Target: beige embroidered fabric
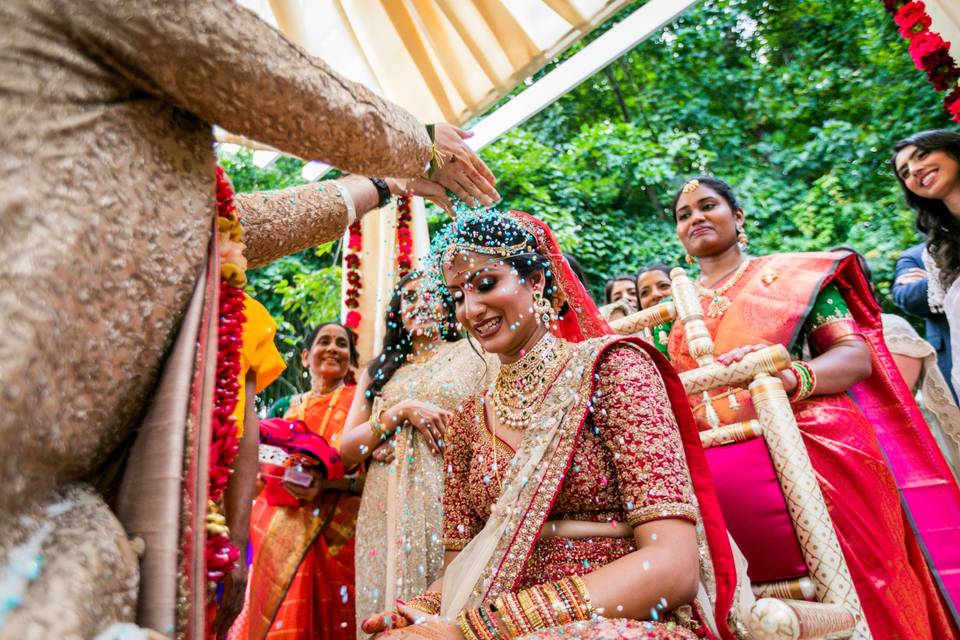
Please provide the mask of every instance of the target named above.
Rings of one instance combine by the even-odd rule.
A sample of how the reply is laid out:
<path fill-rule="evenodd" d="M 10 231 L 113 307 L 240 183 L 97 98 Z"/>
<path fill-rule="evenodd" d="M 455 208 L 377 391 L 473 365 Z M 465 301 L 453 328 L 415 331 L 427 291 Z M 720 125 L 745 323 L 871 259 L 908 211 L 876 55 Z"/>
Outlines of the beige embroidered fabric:
<path fill-rule="evenodd" d="M 389 465 L 374 462 L 367 475 L 357 524 L 356 543 L 356 612 L 359 638 L 363 636 L 358 625 L 367 617 L 385 610 L 398 598 L 405 600 L 424 591 L 440 574 L 443 566 L 442 511 L 443 473 L 442 459 L 434 455 L 419 432 L 407 428 L 396 436 L 396 459 Z M 384 387 L 371 412 L 374 417 L 382 410 L 408 399 L 427 401 L 452 412 L 466 395 L 495 378 L 499 367 L 495 357 L 481 358 L 465 339 L 454 343 L 444 343 L 430 360 L 423 363 L 409 363 L 400 368 Z"/>
<path fill-rule="evenodd" d="M 430 156 L 430 142 L 422 125 L 410 114 L 330 70 L 244 8 L 226 0 L 159 0 L 127 1 L 10 0 L 0 4 L 0 196 L 0 389 L 3 401 L 0 434 L 6 453 L 0 462 L 0 511 L 4 520 L 16 518 L 30 504 L 47 505 L 56 500 L 54 489 L 90 477 L 133 432 L 143 413 L 206 256 L 214 210 L 213 122 L 303 158 L 322 160 L 359 173 L 408 177 L 420 172 Z M 254 265 L 342 233 L 346 209 L 334 190 L 300 189 L 263 200 L 252 196 L 237 199 L 248 224 L 249 259 Z M 73 629 L 87 629 L 92 615 L 103 626 L 132 618 L 129 600 L 109 610 L 78 596 Z M 130 556 L 122 537 L 91 554 L 88 566 L 119 575 L 115 562 Z M 29 596 L 49 591 L 55 573 L 44 571 L 24 600 L 40 607 L 62 607 L 62 601 Z M 55 566 L 66 549 L 44 546 L 48 566 Z M 15 542 L 9 538 L 0 541 L 0 558 Z M 97 585 L 100 576 L 81 578 Z"/>
<path fill-rule="evenodd" d="M 941 371 L 937 366 L 936 352 L 932 346 L 918 334 L 908 321 L 898 315 L 882 314 L 884 338 L 891 352 L 924 361 L 917 389 L 912 389 L 926 421 L 955 477 L 960 478 L 960 410 L 955 403 Z"/>

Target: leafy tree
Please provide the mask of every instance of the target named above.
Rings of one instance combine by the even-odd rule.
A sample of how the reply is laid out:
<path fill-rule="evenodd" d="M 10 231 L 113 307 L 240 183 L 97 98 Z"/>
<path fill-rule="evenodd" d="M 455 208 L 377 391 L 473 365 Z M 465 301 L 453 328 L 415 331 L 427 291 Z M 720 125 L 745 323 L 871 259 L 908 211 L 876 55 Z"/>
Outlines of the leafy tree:
<path fill-rule="evenodd" d="M 658 33 L 480 153 L 498 177 L 505 207 L 528 210 L 551 223 L 564 249 L 572 252 L 583 264 L 599 297 L 604 279 L 620 273 L 633 272 L 652 260 L 681 265 L 683 251 L 673 232 L 672 196 L 685 177 L 705 171 L 733 184 L 746 211 L 752 253 L 821 250 L 840 244 L 854 246 L 868 256 L 885 306 L 896 256 L 919 239 L 888 164 L 893 141 L 919 130 L 951 126 L 937 94 L 911 62 L 906 46 L 879 0 L 704 0 Z M 291 368 L 285 379 L 294 386 L 302 382 L 294 343 L 310 324 L 337 316 L 339 294 L 338 247 L 334 245 L 292 256 L 250 273 L 250 290 L 280 322 L 282 346 Z M 300 182 L 301 161 L 283 157 L 266 171 L 256 170 L 245 151 L 222 158 L 239 191 L 280 188 Z M 631 6 L 534 76 L 539 78 L 633 10 Z M 430 227 L 435 230 L 447 217 L 433 208 Z"/>
<path fill-rule="evenodd" d="M 248 271 L 248 293 L 264 305 L 278 323 L 277 345 L 288 367 L 281 378 L 258 396 L 259 407 L 264 408 L 280 397 L 305 390 L 309 387 L 308 375 L 301 366 L 300 345 L 304 336 L 320 322 L 339 319 L 341 283 L 340 240 L 286 257 L 260 268 Z M 257 168 L 252 161 L 252 155 L 248 150 L 242 149 L 234 153 L 220 153 L 220 162 L 231 178 L 237 192 L 276 190 L 305 183 L 301 175 L 303 161 L 289 157 L 281 157 L 265 169 Z"/>

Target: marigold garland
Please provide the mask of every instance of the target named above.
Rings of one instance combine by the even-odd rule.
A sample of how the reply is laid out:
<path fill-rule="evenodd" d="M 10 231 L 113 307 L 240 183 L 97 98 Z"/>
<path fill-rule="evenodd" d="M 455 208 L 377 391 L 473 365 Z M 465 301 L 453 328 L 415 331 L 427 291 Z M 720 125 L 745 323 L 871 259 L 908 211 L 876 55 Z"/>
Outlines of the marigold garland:
<path fill-rule="evenodd" d="M 239 399 L 240 352 L 241 352 L 245 305 L 243 287 L 246 283 L 243 232 L 233 199 L 233 188 L 225 172 L 218 165 L 216 173 L 217 218 L 219 235 L 217 248 L 220 259 L 220 274 L 216 381 L 210 445 L 207 529 L 205 547 L 206 577 L 213 583 L 218 583 L 233 569 L 240 556 L 239 550 L 231 543 L 224 516 L 219 513 L 218 504 L 222 498 L 239 451 L 236 420 L 233 414 Z"/>
<path fill-rule="evenodd" d="M 345 305 L 349 310 L 344 321 L 345 326 L 356 331 L 363 317 L 357 309 L 359 305 L 359 296 L 362 289 L 361 272 L 362 233 L 361 224 L 359 220 L 350 225 L 348 235 L 347 248 L 344 254 L 344 261 L 346 268 L 347 289 L 344 293 Z"/>
<path fill-rule="evenodd" d="M 397 259 L 398 277 L 403 277 L 409 273 L 412 268 L 413 240 L 410 225 L 412 218 L 411 209 L 412 195 L 406 194 L 398 197 L 397 204 L 398 213 L 397 224 Z"/>
<path fill-rule="evenodd" d="M 909 51 L 916 67 L 924 72 L 937 91 L 950 91 L 944 101 L 944 107 L 951 115 L 954 121 L 960 123 L 960 87 L 956 86 L 960 78 L 960 68 L 950 53 L 951 43 L 943 40 L 939 33 L 929 30 L 932 21 L 926 10 L 925 4 L 919 0 L 908 1 L 902 0 L 884 0 L 885 9 L 891 13 L 901 35 L 910 41 Z"/>

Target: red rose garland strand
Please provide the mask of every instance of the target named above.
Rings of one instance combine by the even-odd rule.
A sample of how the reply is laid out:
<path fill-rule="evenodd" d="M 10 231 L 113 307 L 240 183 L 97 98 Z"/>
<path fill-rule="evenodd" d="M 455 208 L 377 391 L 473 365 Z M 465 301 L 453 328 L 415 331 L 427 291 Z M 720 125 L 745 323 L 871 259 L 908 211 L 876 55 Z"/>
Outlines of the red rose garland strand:
<path fill-rule="evenodd" d="M 412 220 L 411 209 L 412 195 L 406 194 L 398 197 L 397 204 L 398 213 L 396 234 L 398 251 L 397 256 L 398 277 L 402 278 L 409 273 L 412 267 L 413 240 L 410 228 L 410 224 Z"/>
<path fill-rule="evenodd" d="M 345 326 L 356 331 L 358 330 L 362 317 L 358 309 L 360 292 L 362 288 L 361 274 L 362 231 L 359 219 L 350 225 L 349 230 L 347 248 L 344 254 L 344 262 L 346 266 L 346 274 L 347 288 L 344 294 L 345 300 L 345 305 L 349 310 L 344 321 Z"/>
<path fill-rule="evenodd" d="M 916 67 L 926 73 L 930 81 L 938 91 L 950 91 L 944 101 L 944 106 L 956 122 L 960 123 L 960 87 L 957 83 L 960 78 L 960 69 L 949 52 L 951 44 L 943 40 L 939 34 L 929 30 L 932 22 L 922 1 L 884 0 L 885 9 L 892 14 L 902 36 L 910 41 L 909 51 Z"/>
<path fill-rule="evenodd" d="M 220 236 L 219 253 L 221 257 L 218 320 L 218 339 L 216 381 L 210 444 L 207 530 L 205 548 L 206 574 L 209 581 L 219 583 L 234 567 L 240 556 L 239 550 L 231 543 L 224 516 L 220 514 L 217 506 L 229 481 L 239 449 L 236 420 L 233 414 L 239 399 L 240 354 L 242 343 L 243 324 L 245 320 L 244 310 L 245 260 L 233 261 L 227 256 L 236 255 L 242 247 L 242 229 L 234 203 L 232 185 L 222 168 L 218 166 L 216 174 L 218 229 Z"/>

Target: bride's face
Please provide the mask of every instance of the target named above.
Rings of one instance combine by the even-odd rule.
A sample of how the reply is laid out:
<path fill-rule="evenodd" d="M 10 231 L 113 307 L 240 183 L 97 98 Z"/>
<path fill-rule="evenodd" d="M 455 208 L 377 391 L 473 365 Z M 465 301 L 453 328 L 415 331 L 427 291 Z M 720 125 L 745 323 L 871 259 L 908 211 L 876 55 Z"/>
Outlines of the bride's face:
<path fill-rule="evenodd" d="M 471 252 L 464 252 L 457 255 L 452 263 L 443 267 L 444 281 L 454 301 L 457 319 L 486 351 L 510 358 L 519 357 L 524 347 L 531 342 L 541 327 L 533 310 L 534 300 L 534 291 L 542 292 L 544 284 L 543 272 L 539 271 L 522 278 L 511 265 L 498 258 Z"/>

